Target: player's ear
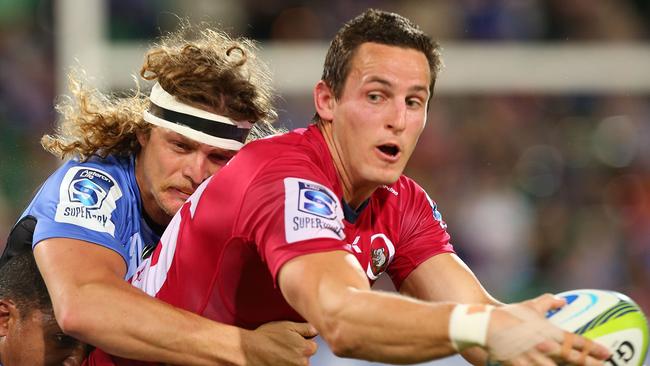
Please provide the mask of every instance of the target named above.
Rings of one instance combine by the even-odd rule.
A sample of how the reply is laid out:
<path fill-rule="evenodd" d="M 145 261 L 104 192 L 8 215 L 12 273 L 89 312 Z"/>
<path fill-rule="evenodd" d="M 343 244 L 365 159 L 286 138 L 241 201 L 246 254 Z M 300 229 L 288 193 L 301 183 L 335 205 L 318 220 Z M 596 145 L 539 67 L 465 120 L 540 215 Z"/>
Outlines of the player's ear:
<path fill-rule="evenodd" d="M 10 300 L 6 299 L 0 299 L 0 336 L 7 336 L 9 329 L 9 325 L 11 321 L 12 317 L 18 316 L 18 312 L 14 302 Z"/>
<path fill-rule="evenodd" d="M 156 127 L 152 125 L 153 126 L 149 129 L 145 131 L 140 130 L 136 131 L 136 136 L 139 143 L 141 147 L 144 147 L 147 143 L 154 128 L 156 128 Z"/>
<path fill-rule="evenodd" d="M 321 79 L 316 85 L 313 92 L 315 106 L 317 114 L 319 115 L 321 120 L 326 121 L 333 121 L 333 112 L 334 106 L 336 101 L 333 93 L 330 87 Z"/>

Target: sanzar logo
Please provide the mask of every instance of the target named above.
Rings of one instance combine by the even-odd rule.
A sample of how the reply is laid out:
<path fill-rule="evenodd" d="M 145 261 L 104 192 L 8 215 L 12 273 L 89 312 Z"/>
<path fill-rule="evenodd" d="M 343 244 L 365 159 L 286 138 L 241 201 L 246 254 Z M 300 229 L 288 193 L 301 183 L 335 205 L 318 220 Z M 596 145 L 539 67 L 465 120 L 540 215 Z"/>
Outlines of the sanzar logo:
<path fill-rule="evenodd" d="M 327 219 L 333 219 L 336 215 L 337 201 L 326 191 L 320 187 L 310 184 L 302 182 L 299 182 L 299 191 L 300 196 L 298 209 L 303 212 L 321 217 Z"/>
<path fill-rule="evenodd" d="M 83 205 L 89 208 L 94 208 L 100 206 L 105 197 L 107 192 L 101 187 L 86 178 L 83 178 L 72 182 L 69 192 L 70 192 L 70 202 L 79 202 Z"/>
<path fill-rule="evenodd" d="M 114 235 L 115 226 L 111 219 L 112 214 L 116 207 L 116 202 L 122 195 L 121 191 L 116 182 L 108 173 L 84 167 L 72 167 L 66 173 L 61 182 L 59 193 L 59 199 L 55 215 L 55 221 L 77 225 L 89 229 Z"/>
<path fill-rule="evenodd" d="M 337 197 L 331 190 L 321 184 L 304 179 L 289 177 L 284 179 L 285 191 L 284 217 L 285 223 L 285 232 L 287 244 L 317 238 L 332 238 L 341 240 L 345 238 L 343 230 L 343 214 L 341 206 Z"/>

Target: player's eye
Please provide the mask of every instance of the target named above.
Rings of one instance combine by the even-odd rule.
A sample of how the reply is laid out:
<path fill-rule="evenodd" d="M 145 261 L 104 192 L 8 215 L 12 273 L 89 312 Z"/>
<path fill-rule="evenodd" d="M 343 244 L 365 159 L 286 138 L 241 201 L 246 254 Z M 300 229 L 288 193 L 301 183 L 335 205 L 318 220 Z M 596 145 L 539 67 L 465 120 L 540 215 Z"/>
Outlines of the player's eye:
<path fill-rule="evenodd" d="M 423 102 L 418 98 L 408 98 L 406 101 L 407 106 L 411 108 L 418 108 L 423 105 Z"/>
<path fill-rule="evenodd" d="M 383 98 L 383 97 L 381 94 L 377 93 L 369 93 L 367 96 L 368 101 L 369 101 L 372 103 L 376 103 L 380 102 Z"/>
<path fill-rule="evenodd" d="M 190 150 L 190 146 L 180 141 L 173 141 L 171 142 L 175 150 L 181 152 L 186 152 Z"/>
<path fill-rule="evenodd" d="M 233 157 L 221 154 L 210 154 L 209 157 L 210 161 L 216 164 L 220 165 L 224 165 Z"/>

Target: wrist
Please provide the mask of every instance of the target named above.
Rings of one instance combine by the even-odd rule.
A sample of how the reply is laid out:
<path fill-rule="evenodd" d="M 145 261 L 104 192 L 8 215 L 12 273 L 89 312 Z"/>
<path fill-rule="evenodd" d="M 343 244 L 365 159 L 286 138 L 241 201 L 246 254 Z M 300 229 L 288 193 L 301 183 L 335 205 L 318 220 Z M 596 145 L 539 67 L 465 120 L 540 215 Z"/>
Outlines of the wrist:
<path fill-rule="evenodd" d="M 488 327 L 494 306 L 490 305 L 474 304 L 470 305 L 466 304 L 458 304 L 452 309 L 449 320 L 449 338 L 454 349 L 459 352 L 469 347 L 476 346 L 485 347 L 486 343 Z"/>

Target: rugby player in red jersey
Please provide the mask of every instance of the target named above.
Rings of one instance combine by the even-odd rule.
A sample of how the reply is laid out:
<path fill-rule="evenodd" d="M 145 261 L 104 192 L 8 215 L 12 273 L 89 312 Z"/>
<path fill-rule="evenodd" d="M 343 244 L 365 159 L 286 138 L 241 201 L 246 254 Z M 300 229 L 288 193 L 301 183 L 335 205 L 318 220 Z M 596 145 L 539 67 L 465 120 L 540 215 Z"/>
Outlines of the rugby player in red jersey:
<path fill-rule="evenodd" d="M 429 102 L 440 65 L 438 46 L 408 20 L 396 14 L 370 10 L 347 23 L 335 36 L 326 58 L 323 76 L 314 89 L 316 123 L 308 128 L 248 144 L 226 167 L 201 185 L 170 223 L 151 259 L 134 274 L 133 284 L 162 300 L 220 322 L 251 329 L 273 320 L 308 320 L 338 356 L 393 363 L 417 363 L 461 352 L 474 362 L 485 362 L 486 357 L 511 364 L 553 364 L 559 360 L 581 365 L 600 365 L 609 354 L 604 348 L 581 337 L 566 333 L 544 320 L 544 312 L 564 303 L 548 294 L 523 303 L 502 306 L 488 294 L 455 253 L 437 207 L 420 186 L 402 174 L 425 124 Z M 387 271 L 401 295 L 370 290 L 373 280 Z M 113 360 L 118 364 L 129 364 L 129 360 Z"/>

